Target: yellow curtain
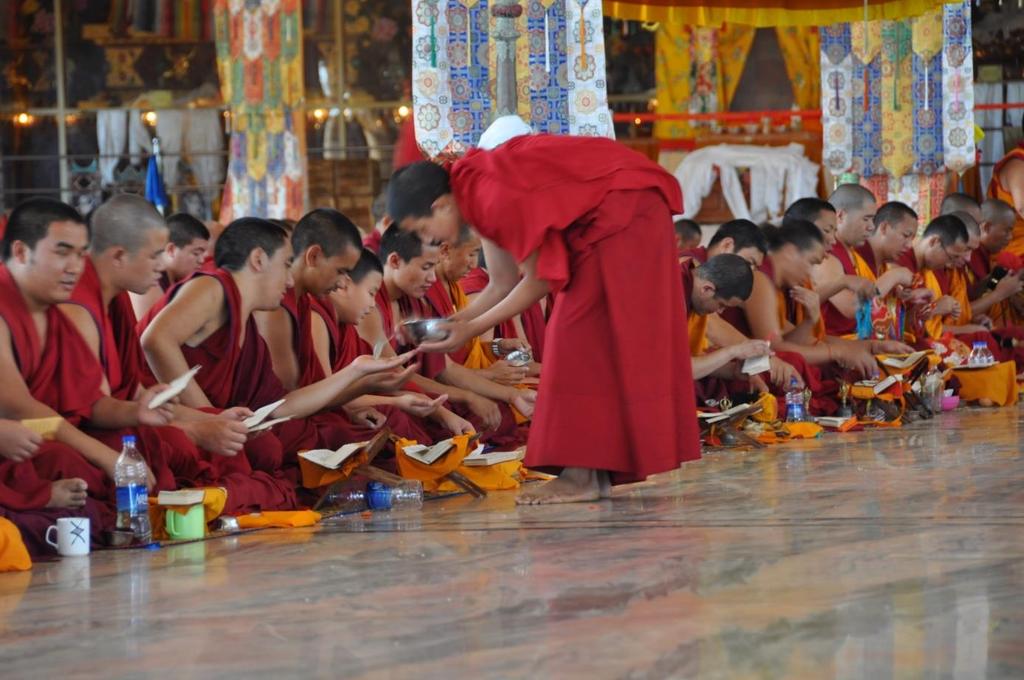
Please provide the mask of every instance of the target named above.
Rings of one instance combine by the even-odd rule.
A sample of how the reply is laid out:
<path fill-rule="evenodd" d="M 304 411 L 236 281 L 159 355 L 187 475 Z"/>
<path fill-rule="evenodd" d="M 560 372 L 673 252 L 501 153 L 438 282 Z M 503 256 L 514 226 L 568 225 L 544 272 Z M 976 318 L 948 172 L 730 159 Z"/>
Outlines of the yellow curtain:
<path fill-rule="evenodd" d="M 837 23 L 850 23 L 864 20 L 864 0 L 785 0 L 769 3 L 753 3 L 747 0 L 649 0 L 645 2 L 630 0 L 604 2 L 603 8 L 606 15 L 613 18 L 665 23 L 672 25 L 719 26 L 725 23 L 735 23 L 758 27 L 797 26 L 819 26 Z M 935 8 L 959 0 L 868 0 L 868 20 L 892 20 L 917 16 Z"/>
<path fill-rule="evenodd" d="M 656 89 L 659 113 L 689 113 L 693 84 L 693 71 L 706 57 L 712 62 L 717 76 L 714 85 L 717 111 L 727 110 L 736 91 L 755 33 L 754 28 L 732 24 L 713 29 L 681 25 L 661 24 L 656 34 Z M 690 126 L 684 121 L 657 121 L 654 133 L 656 137 L 668 139 L 690 136 Z M 715 52 L 709 56 L 699 53 L 709 44 L 716 44 Z M 714 40 L 709 40 L 707 35 L 698 35 L 699 32 L 715 31 Z M 695 65 L 691 50 L 696 50 L 698 59 Z"/>
<path fill-rule="evenodd" d="M 717 62 L 719 77 L 718 88 L 722 111 L 728 110 L 739 83 L 756 31 L 753 27 L 736 24 L 726 24 L 718 31 L 718 45 Z"/>
<path fill-rule="evenodd" d="M 814 27 L 790 27 L 776 27 L 778 43 L 785 61 L 786 70 L 792 86 L 795 104 L 802 110 L 815 109 L 820 106 L 820 48 L 818 30 Z"/>

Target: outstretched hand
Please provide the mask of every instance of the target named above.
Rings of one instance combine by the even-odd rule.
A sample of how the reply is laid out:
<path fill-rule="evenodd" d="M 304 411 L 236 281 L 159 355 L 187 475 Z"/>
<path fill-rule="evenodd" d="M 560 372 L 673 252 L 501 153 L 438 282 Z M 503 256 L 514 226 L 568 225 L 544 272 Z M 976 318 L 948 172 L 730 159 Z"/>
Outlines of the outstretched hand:
<path fill-rule="evenodd" d="M 158 427 L 169 425 L 172 421 L 174 417 L 173 410 L 168 402 L 155 409 L 148 408 L 155 396 L 168 388 L 168 385 L 160 385 L 156 385 L 144 391 L 139 398 L 137 414 L 139 425 Z"/>

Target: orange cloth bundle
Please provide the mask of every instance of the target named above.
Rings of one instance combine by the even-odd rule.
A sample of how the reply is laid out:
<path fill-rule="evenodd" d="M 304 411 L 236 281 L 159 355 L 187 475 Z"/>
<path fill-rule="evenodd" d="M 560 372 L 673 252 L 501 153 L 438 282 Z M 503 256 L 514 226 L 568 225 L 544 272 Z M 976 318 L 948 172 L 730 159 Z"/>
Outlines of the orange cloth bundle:
<path fill-rule="evenodd" d="M 0 572 L 26 571 L 32 568 L 32 562 L 17 526 L 8 519 L 0 517 Z"/>
<path fill-rule="evenodd" d="M 321 514 L 311 510 L 301 510 L 297 511 L 267 511 L 238 516 L 239 527 L 243 529 L 264 528 L 285 528 L 313 526 L 321 520 Z"/>
<path fill-rule="evenodd" d="M 766 444 L 773 444 L 785 442 L 794 439 L 814 439 L 820 437 L 825 430 L 815 423 L 807 422 L 794 422 L 792 423 L 786 423 L 783 427 L 776 431 L 763 433 L 757 437 L 757 440 Z"/>
<path fill-rule="evenodd" d="M 775 396 L 770 393 L 766 392 L 761 394 L 759 398 L 751 406 L 761 406 L 761 411 L 752 416 L 754 421 L 768 423 L 775 422 L 778 418 L 778 402 Z"/>
<path fill-rule="evenodd" d="M 418 443 L 412 440 L 400 439 L 394 444 L 399 474 L 404 478 L 418 480 L 423 484 L 424 491 L 445 493 L 461 491 L 460 487 L 445 478 L 450 472 L 457 471 L 474 483 L 486 490 L 501 490 L 518 488 L 520 483 L 518 478 L 522 469 L 521 461 L 513 461 L 490 466 L 478 467 L 462 466 L 462 462 L 471 452 L 469 445 L 470 435 L 462 435 L 451 438 L 455 447 L 430 466 L 411 458 L 405 454 L 404 449 Z"/>
<path fill-rule="evenodd" d="M 367 463 L 368 459 L 366 451 L 362 450 L 348 458 L 336 469 L 325 468 L 299 455 L 298 459 L 303 488 L 314 489 L 325 487 L 338 481 L 348 479 L 357 468 Z"/>
<path fill-rule="evenodd" d="M 1018 400 L 1018 392 L 1016 378 L 1016 364 L 1012 361 L 995 364 L 986 368 L 972 369 L 954 369 L 953 373 L 960 383 L 960 398 L 966 401 L 988 400 L 997 405 L 1004 406 L 1016 404 Z"/>

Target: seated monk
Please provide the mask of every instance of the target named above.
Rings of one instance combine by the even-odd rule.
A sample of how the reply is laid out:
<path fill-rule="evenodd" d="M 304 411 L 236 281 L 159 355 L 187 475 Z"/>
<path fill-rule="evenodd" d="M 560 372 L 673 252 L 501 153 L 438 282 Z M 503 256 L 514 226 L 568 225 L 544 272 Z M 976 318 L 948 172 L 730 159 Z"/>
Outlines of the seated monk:
<path fill-rule="evenodd" d="M 970 292 L 972 313 L 976 318 L 986 314 L 991 320 L 994 328 L 1015 327 L 1024 326 L 1024 304 L 1019 293 L 1024 292 L 1024 269 L 1011 270 L 996 263 L 997 257 L 1009 244 L 1017 214 L 1010 205 L 998 199 L 988 199 L 982 205 L 979 244 L 972 252 L 968 263 L 972 285 Z"/>
<path fill-rule="evenodd" d="M 254 312 L 258 330 L 267 344 L 275 373 L 287 391 L 312 385 L 347 367 L 353 360 L 341 363 L 338 320 L 328 294 L 350 284 L 350 272 L 358 263 L 363 249 L 358 228 L 343 214 L 333 209 L 319 208 L 306 215 L 295 225 L 291 239 L 294 256 L 289 270 L 294 285 L 287 290 L 278 310 Z M 385 407 L 381 409 L 354 400 L 342 405 L 340 411 L 349 429 L 345 436 L 351 441 L 372 439 L 374 431 L 386 424 L 393 432 L 407 438 L 414 438 L 422 431 L 411 428 L 403 412 Z"/>
<path fill-rule="evenodd" d="M 952 333 L 969 346 L 976 340 L 987 341 L 995 355 L 999 352 L 998 344 L 983 327 L 973 324 L 965 324 L 964 304 L 952 294 L 949 270 L 967 261 L 970 253 L 970 234 L 964 220 L 965 216 L 945 215 L 933 219 L 910 249 L 900 256 L 898 263 L 914 273 L 916 287 L 929 291 L 934 302 L 933 307 L 918 330 L 917 346 L 924 347 L 940 340 L 947 332 Z"/>
<path fill-rule="evenodd" d="M 364 248 L 357 264 L 349 273 L 349 281 L 331 293 L 330 297 L 337 320 L 336 340 L 332 340 L 332 345 L 338 349 L 334 358 L 336 367 L 345 367 L 360 356 L 373 355 L 373 348 L 358 335 L 358 325 L 365 317 L 376 312 L 377 296 L 383 282 L 383 267 L 374 252 Z M 424 444 L 431 442 L 436 434 L 443 431 L 445 436 L 473 431 L 472 425 L 443 406 L 449 397 L 443 393 L 433 400 L 409 382 L 405 391 L 387 395 L 369 394 L 355 398 L 350 404 L 355 407 L 398 409 L 408 415 L 411 423 L 409 432 L 396 431 L 401 436 Z M 431 420 L 434 426 L 424 421 Z"/>
<path fill-rule="evenodd" d="M 962 221 L 968 232 L 968 251 L 966 257 L 958 257 L 943 275 L 938 276 L 941 287 L 958 302 L 959 315 L 950 319 L 944 329 L 965 342 L 985 341 L 994 357 L 1001 361 L 1015 361 L 1024 371 L 1024 329 L 1012 325 L 992 329 L 992 319 L 980 310 L 971 299 L 971 291 L 977 286 L 969 263 L 974 251 L 981 246 L 981 227 L 970 212 L 955 211 L 950 214 Z"/>
<path fill-rule="evenodd" d="M 879 296 L 886 299 L 893 300 L 896 293 L 912 285 L 914 277 L 913 272 L 907 268 L 896 264 L 897 260 L 912 248 L 918 225 L 918 216 L 910 207 L 902 203 L 893 201 L 884 204 L 878 208 L 873 219 L 874 227 L 863 244 L 856 249 L 857 263 L 864 276 L 873 281 Z M 849 307 L 849 299 L 845 304 L 841 303 L 840 307 Z"/>
<path fill-rule="evenodd" d="M 1004 157 L 995 164 L 987 193 L 987 197 L 1001 200 L 1012 207 L 1015 212 L 1015 223 L 1013 228 L 1010 242 L 1006 245 L 1006 251 L 1018 256 L 1024 256 L 1024 139 L 1018 142 L 1018 146 L 1008 151 Z"/>
<path fill-rule="evenodd" d="M 782 225 L 785 226 L 789 223 L 796 221 L 804 221 L 813 223 L 822 233 L 826 253 L 830 252 L 837 241 L 838 217 L 836 208 L 829 202 L 816 197 L 806 197 L 794 201 L 784 213 Z"/>
<path fill-rule="evenodd" d="M 525 345 L 530 348 L 533 359 L 528 369 L 528 376 L 539 376 L 543 362 L 547 321 L 553 306 L 553 297 L 549 296 L 531 305 L 528 309 L 521 313 L 478 336 L 489 358 L 496 360 L 516 348 Z M 464 292 L 467 308 L 485 290 L 490 280 L 487 270 L 478 265 L 459 281 L 459 288 Z"/>
<path fill-rule="evenodd" d="M 827 335 L 824 330 L 817 293 L 801 285 L 809 278 L 811 267 L 824 258 L 824 238 L 820 230 L 810 222 L 793 220 L 780 229 L 768 227 L 765 232 L 769 242 L 769 254 L 760 271 L 755 272 L 752 294 L 742 306 L 724 316 L 748 337 L 770 339 L 774 350 L 802 356 L 807 365 L 824 367 L 828 374 L 838 376 L 841 370 L 867 377 L 873 377 L 878 371 L 874 353 L 902 353 L 910 350 L 905 345 L 888 341 L 850 340 Z M 819 392 L 832 391 L 825 381 Z M 814 392 L 816 387 L 810 379 L 807 384 Z"/>
<path fill-rule="evenodd" d="M 142 318 L 169 288 L 192 275 L 203 263 L 206 259 L 207 248 L 210 241 L 210 232 L 202 222 L 187 213 L 178 213 L 166 218 L 166 225 L 170 235 L 160 256 L 162 270 L 159 277 L 157 286 L 151 286 L 145 294 L 130 293 L 130 297 L 133 308 L 137 317 Z"/>
<path fill-rule="evenodd" d="M 980 223 L 982 220 L 982 213 L 980 203 L 972 197 L 966 194 L 959 192 L 955 192 L 945 195 L 940 205 L 940 215 L 946 215 L 958 212 L 965 212 L 974 220 Z"/>
<path fill-rule="evenodd" d="M 753 284 L 753 273 L 748 263 L 736 255 L 724 254 L 713 257 L 699 266 L 691 260 L 683 264 L 683 285 L 687 306 L 690 352 L 694 379 L 699 380 L 710 376 L 730 380 L 741 380 L 745 378 L 737 362 L 753 357 L 766 356 L 771 352 L 768 341 L 742 338 L 742 342 L 723 344 L 709 341 L 709 324 L 724 308 L 737 306 L 749 298 Z"/>
<path fill-rule="evenodd" d="M 400 349 L 402 340 L 395 331 L 407 319 L 435 317 L 425 297 L 437 278 L 436 269 L 439 257 L 438 248 L 425 246 L 416 234 L 403 231 L 393 226 L 385 235 L 381 244 L 381 258 L 384 269 L 383 285 L 377 294 L 377 310 L 364 318 L 359 325 L 360 337 L 375 346 L 385 341 L 384 357 Z M 448 394 L 448 403 L 458 415 L 469 420 L 487 439 L 503 444 L 518 441 L 515 418 L 510 407 L 514 407 L 527 418 L 533 413 L 534 391 L 496 383 L 452 361 L 444 354 L 425 354 L 420 372 L 413 377 L 414 384 L 428 394 Z"/>
<path fill-rule="evenodd" d="M 696 260 L 699 265 L 706 262 L 712 257 L 722 254 L 734 254 L 744 259 L 755 269 L 761 266 L 767 251 L 767 242 L 760 228 L 750 220 L 742 219 L 735 219 L 722 224 L 711 238 L 707 247 L 697 247 L 685 252 L 684 259 L 688 257 Z"/>
<path fill-rule="evenodd" d="M 61 517 L 89 517 L 92 537 L 95 542 L 102 541 L 103 519 L 96 501 L 87 497 L 87 482 L 78 478 L 50 481 L 39 477 L 31 461 L 46 444 L 40 435 L 16 421 L 0 419 L 0 517 L 11 521 L 17 528 L 31 556 L 53 555 L 53 549 L 45 541 L 46 530 Z"/>
<path fill-rule="evenodd" d="M 153 308 L 155 315 L 142 334 L 142 345 L 155 376 L 171 380 L 196 365 L 203 366 L 182 394 L 181 402 L 193 408 L 244 406 L 253 409 L 284 399 L 283 403 L 270 414 L 270 418 L 292 418 L 272 428 L 282 444 L 284 459 L 251 460 L 254 468 L 273 473 L 285 464 L 293 471 L 298 450 L 317 448 L 338 448 L 349 428 L 341 416 L 329 411 L 368 389 L 392 389 L 404 383 L 412 369 L 394 373 L 411 355 L 378 360 L 362 356 L 343 370 L 314 383 L 288 392 L 274 373 L 267 345 L 257 330 L 253 312 L 278 308 L 290 282 L 291 245 L 283 229 L 260 218 L 243 218 L 232 222 L 219 238 L 215 254 L 215 271 L 204 271 L 172 288 Z"/>
<path fill-rule="evenodd" d="M 703 239 L 703 233 L 699 224 L 693 220 L 685 218 L 678 218 L 674 220 L 674 226 L 676 238 L 676 248 L 681 257 L 687 252 L 700 246 Z"/>
<path fill-rule="evenodd" d="M 842 288 L 823 303 L 822 310 L 827 334 L 841 337 L 856 338 L 856 316 L 862 300 L 880 296 L 884 298 L 898 285 L 910 286 L 912 275 L 906 268 L 893 267 L 879 277 L 858 252 L 877 228 L 875 218 L 877 214 L 875 198 L 867 189 L 857 184 L 845 184 L 839 186 L 830 198 L 837 208 L 837 240 L 829 257 L 814 269 L 812 276 L 816 290 Z M 891 215 L 899 218 L 898 211 L 890 210 Z"/>
<path fill-rule="evenodd" d="M 162 267 L 168 231 L 161 216 L 149 202 L 132 194 L 118 194 L 95 210 L 91 219 L 91 242 L 83 273 L 68 304 L 61 305 L 104 369 L 103 392 L 123 401 L 140 401 L 146 394 L 142 382 L 147 379 L 135 315 L 128 297 L 130 292 L 145 294 L 154 285 Z M 248 408 L 232 409 L 216 414 L 172 404 L 173 427 L 136 428 L 143 454 L 157 478 L 159 488 L 173 488 L 177 485 L 224 487 L 228 496 L 224 511 L 231 513 L 295 507 L 296 500 L 289 482 L 252 470 L 243 449 L 281 448 L 271 435 L 247 441 L 248 430 L 241 420 L 253 413 Z M 86 432 L 115 448 L 125 431 L 91 429 Z"/>
<path fill-rule="evenodd" d="M 464 224 L 455 243 L 442 243 L 438 250 L 439 257 L 436 273 L 437 277 L 426 297 L 434 316 L 447 318 L 468 307 L 471 302 L 461 286 L 462 279 L 477 266 L 481 247 L 479 237 Z M 473 339 L 467 346 L 449 355 L 452 361 L 465 365 L 470 358 L 482 365 L 474 366 L 477 374 L 504 385 L 518 385 L 529 375 L 539 375 L 539 364 L 534 363 L 532 372 L 530 366 L 514 366 L 502 359 L 497 359 L 492 348 L 486 349 L 480 337 Z"/>
<path fill-rule="evenodd" d="M 0 245 L 5 264 L 0 270 L 0 368 L 5 388 L 0 395 L 0 416 L 14 419 L 63 417 L 51 443 L 47 443 L 31 459 L 40 477 L 50 480 L 81 478 L 91 496 L 105 503 L 104 525 L 112 525 L 113 476 L 119 452 L 78 428 L 84 424 L 100 429 L 130 428 L 140 425 L 164 425 L 170 420 L 169 409 L 151 410 L 146 406 L 156 390 L 143 391 L 141 402 L 118 400 L 102 392 L 103 371 L 86 342 L 57 305 L 68 301 L 82 273 L 89 232 L 75 209 L 50 199 L 32 199 L 21 204 L 13 211 Z M 156 480 L 147 468 L 148 485 L 152 487 Z M 144 455 L 159 456 L 159 451 L 145 451 Z"/>

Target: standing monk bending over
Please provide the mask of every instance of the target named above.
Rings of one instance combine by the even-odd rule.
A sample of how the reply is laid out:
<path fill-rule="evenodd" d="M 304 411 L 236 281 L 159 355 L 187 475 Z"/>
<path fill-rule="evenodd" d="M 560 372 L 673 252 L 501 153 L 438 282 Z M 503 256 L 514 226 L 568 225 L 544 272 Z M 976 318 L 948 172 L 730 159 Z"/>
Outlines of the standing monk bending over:
<path fill-rule="evenodd" d="M 558 479 L 520 493 L 519 503 L 589 502 L 609 493 L 609 482 L 634 482 L 700 457 L 684 304 L 671 216 L 683 211 L 678 182 L 662 168 L 611 140 L 541 135 L 515 138 L 491 151 L 472 150 L 450 170 L 428 163 L 416 163 L 396 173 L 389 186 L 389 213 L 401 229 L 415 232 L 429 242 L 453 241 L 466 221 L 481 234 L 491 281 L 469 308 L 453 316 L 448 339 L 423 349 L 448 352 L 520 313 L 555 290 L 556 300 L 545 336 L 544 375 L 529 436 L 526 465 L 563 468 Z"/>

